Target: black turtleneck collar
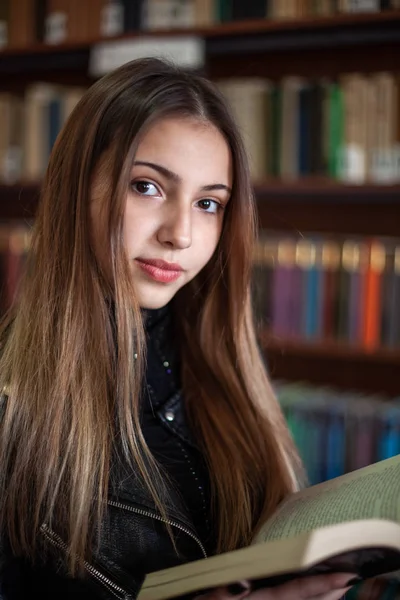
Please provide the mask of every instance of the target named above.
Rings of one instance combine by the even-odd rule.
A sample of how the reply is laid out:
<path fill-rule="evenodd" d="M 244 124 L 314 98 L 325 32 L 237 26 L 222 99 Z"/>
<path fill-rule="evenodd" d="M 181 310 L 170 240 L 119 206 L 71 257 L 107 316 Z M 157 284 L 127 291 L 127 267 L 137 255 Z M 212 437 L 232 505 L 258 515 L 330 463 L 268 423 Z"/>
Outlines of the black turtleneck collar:
<path fill-rule="evenodd" d="M 158 309 L 141 309 L 145 330 L 147 334 L 151 334 L 156 328 L 161 326 L 162 324 L 166 322 L 171 313 L 171 308 L 169 304 Z"/>
<path fill-rule="evenodd" d="M 175 393 L 180 389 L 180 370 L 179 349 L 177 345 L 177 337 L 174 330 L 173 317 L 171 306 L 168 305 L 160 309 L 152 310 L 146 309 L 142 311 L 147 340 L 147 358 L 146 379 L 145 383 L 150 396 L 152 408 L 158 408 L 163 404 Z"/>

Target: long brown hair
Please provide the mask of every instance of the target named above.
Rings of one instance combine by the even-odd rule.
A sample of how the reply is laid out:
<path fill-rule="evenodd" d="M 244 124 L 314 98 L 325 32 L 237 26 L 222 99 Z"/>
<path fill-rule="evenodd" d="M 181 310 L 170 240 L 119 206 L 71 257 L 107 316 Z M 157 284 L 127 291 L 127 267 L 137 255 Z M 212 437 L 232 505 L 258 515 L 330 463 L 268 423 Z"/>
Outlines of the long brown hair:
<path fill-rule="evenodd" d="M 129 63 L 95 83 L 82 98 L 58 138 L 49 161 L 32 236 L 32 246 L 16 304 L 1 325 L 0 383 L 9 385 L 6 409 L 1 425 L 0 456 L 0 522 L 16 553 L 36 557 L 39 526 L 45 521 L 60 531 L 69 547 L 69 568 L 73 574 L 79 566 L 77 558 L 89 556 L 93 533 L 100 524 L 105 509 L 113 442 L 118 436 L 127 459 L 134 463 L 161 510 L 161 479 L 152 477 L 156 468 L 140 432 L 138 403 L 145 353 L 142 317 L 135 296 L 123 240 L 123 221 L 130 171 L 140 134 L 155 121 L 166 116 L 189 116 L 214 123 L 225 137 L 232 151 L 234 177 L 232 198 L 227 208 L 221 239 L 213 259 L 195 279 L 178 293 L 172 304 L 177 307 L 182 344 L 183 391 L 191 421 L 209 465 L 212 482 L 214 517 L 218 526 L 218 551 L 230 550 L 248 543 L 261 522 L 296 485 L 297 457 L 280 410 L 272 392 L 256 342 L 249 295 L 250 268 L 256 221 L 245 150 L 226 103 L 210 81 L 153 58 Z M 104 249 L 109 261 L 106 268 L 99 259 L 92 242 L 90 210 L 94 173 L 107 153 L 106 176 L 102 197 Z M 115 308 L 115 322 L 110 320 L 110 298 Z"/>

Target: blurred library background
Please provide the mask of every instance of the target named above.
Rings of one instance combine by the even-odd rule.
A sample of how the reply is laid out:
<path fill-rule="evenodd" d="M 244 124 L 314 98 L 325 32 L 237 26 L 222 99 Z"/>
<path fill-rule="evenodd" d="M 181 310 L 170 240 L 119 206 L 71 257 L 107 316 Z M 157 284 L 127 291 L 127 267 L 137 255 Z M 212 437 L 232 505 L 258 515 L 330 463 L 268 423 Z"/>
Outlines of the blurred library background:
<path fill-rule="evenodd" d="M 259 240 L 254 250 L 253 295 L 258 333 L 273 384 L 313 484 L 400 453 L 400 0 L 0 0 L 0 313 L 12 304 L 28 247 L 43 174 L 56 136 L 86 88 L 104 73 L 130 59 L 148 54 L 165 55 L 200 71 L 216 82 L 231 104 L 248 147 L 260 222 Z M 399 586 L 373 580 L 347 595 L 353 598 L 400 598 Z"/>

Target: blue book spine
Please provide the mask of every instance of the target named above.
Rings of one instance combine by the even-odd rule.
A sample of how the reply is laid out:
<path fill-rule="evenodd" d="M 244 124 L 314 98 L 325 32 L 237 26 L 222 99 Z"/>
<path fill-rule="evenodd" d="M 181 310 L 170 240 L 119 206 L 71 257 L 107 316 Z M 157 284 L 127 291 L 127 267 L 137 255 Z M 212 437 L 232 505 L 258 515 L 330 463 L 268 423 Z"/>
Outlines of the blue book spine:
<path fill-rule="evenodd" d="M 383 423 L 382 434 L 381 432 L 378 448 L 378 460 L 384 460 L 397 455 L 400 451 L 400 427 L 399 416 L 392 411 L 390 411 L 384 416 Z"/>
<path fill-rule="evenodd" d="M 309 420 L 309 455 L 310 465 L 308 473 L 310 484 L 315 485 L 323 481 L 323 473 L 322 468 L 324 460 L 322 449 L 323 449 L 325 443 L 324 436 L 324 425 L 323 420 L 319 414 L 314 411 Z"/>
<path fill-rule="evenodd" d="M 332 479 L 343 475 L 345 471 L 345 464 L 346 444 L 344 422 L 343 415 L 332 413 L 328 430 L 327 443 L 327 466 L 326 479 Z"/>

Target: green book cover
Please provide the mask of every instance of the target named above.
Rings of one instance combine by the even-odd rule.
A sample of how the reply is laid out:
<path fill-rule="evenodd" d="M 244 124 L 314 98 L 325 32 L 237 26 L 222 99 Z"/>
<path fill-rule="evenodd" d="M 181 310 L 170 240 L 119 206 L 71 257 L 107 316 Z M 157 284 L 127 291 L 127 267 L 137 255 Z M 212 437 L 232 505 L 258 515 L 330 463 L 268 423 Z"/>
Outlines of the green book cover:
<path fill-rule="evenodd" d="M 216 22 L 226 22 L 232 20 L 232 4 L 231 0 L 216 0 L 214 6 L 215 14 L 215 18 Z"/>

